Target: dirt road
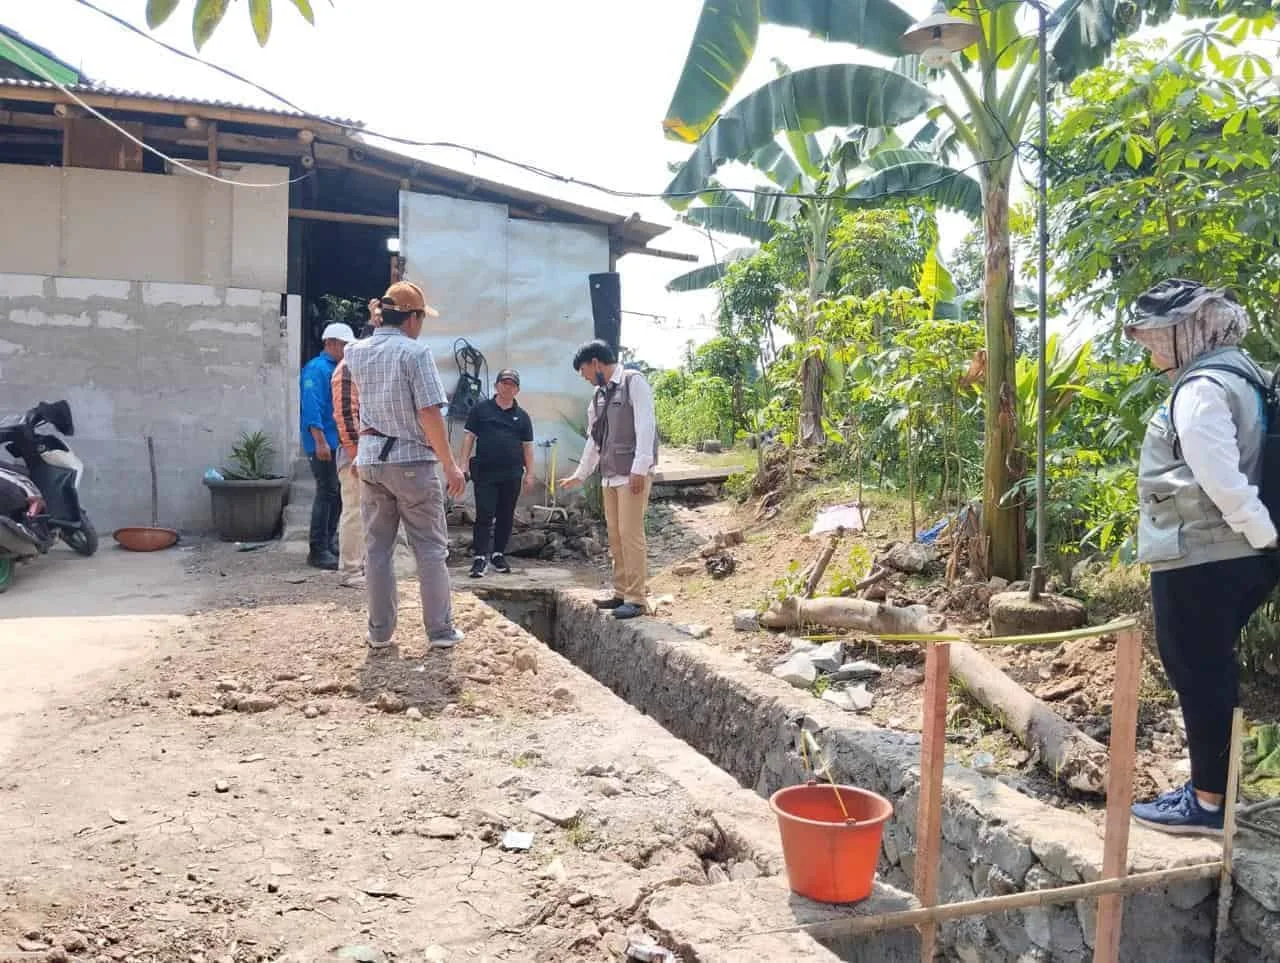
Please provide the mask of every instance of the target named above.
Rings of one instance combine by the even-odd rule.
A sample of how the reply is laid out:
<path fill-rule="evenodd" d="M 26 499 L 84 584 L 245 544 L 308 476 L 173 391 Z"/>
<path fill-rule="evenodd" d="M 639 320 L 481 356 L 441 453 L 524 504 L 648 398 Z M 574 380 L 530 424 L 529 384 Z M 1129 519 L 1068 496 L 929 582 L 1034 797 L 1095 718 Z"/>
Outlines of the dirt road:
<path fill-rule="evenodd" d="M 29 567 L 0 609 L 0 959 L 216 963 L 268 960 L 615 960 L 644 925 L 642 900 L 657 888 L 706 883 L 708 871 L 741 878 L 777 871 L 767 858 L 753 860 L 753 838 L 772 832 L 757 798 L 488 608 L 465 596 L 456 605 L 468 641 L 452 654 L 423 653 L 411 598 L 404 598 L 403 653 L 390 661 L 367 662 L 362 641 L 362 598 L 280 552 L 240 555 L 220 546 L 211 550 L 137 557 L 107 550 L 95 560 L 48 559 L 43 572 Z M 520 853 L 502 845 L 508 829 L 533 833 L 532 849 Z"/>

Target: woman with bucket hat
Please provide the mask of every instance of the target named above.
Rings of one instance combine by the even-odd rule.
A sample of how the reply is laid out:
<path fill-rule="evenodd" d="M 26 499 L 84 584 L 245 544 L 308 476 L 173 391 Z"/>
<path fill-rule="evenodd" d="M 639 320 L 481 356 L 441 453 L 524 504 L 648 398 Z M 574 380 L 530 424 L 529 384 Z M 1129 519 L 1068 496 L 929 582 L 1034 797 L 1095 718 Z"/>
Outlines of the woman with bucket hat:
<path fill-rule="evenodd" d="M 1175 834 L 1221 835 L 1232 718 L 1239 697 L 1235 645 L 1248 620 L 1280 580 L 1276 525 L 1260 495 L 1269 414 L 1267 392 L 1270 379 L 1238 345 L 1248 330 L 1248 314 L 1228 291 L 1173 278 L 1157 285 L 1138 298 L 1136 320 L 1125 328 L 1126 335 L 1144 347 L 1173 385 L 1169 399 L 1157 409 L 1148 425 L 1140 457 L 1138 558 L 1150 566 L 1157 649 L 1169 680 L 1179 697 L 1186 728 L 1192 777 L 1186 785 L 1132 808 L 1135 820 L 1151 828 Z"/>

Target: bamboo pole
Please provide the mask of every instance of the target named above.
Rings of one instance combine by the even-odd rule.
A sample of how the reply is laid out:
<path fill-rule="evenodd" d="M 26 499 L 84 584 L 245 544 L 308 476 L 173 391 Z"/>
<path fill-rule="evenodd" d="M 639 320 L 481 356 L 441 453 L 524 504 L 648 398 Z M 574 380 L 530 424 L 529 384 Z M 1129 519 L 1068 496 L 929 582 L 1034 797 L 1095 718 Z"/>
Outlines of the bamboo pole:
<path fill-rule="evenodd" d="M 950 668 L 950 644 L 932 645 L 926 651 L 920 773 L 921 782 L 916 824 L 915 895 L 925 907 L 933 906 L 937 901 L 938 878 L 941 858 L 941 823 L 948 687 Z M 921 960 L 925 963 L 933 961 L 937 930 L 936 922 L 929 921 L 920 926 L 921 946 Z"/>
<path fill-rule="evenodd" d="M 1102 876 L 1108 879 L 1124 878 L 1128 871 L 1128 845 L 1134 777 L 1135 750 L 1141 666 L 1141 642 L 1137 629 L 1127 629 L 1118 635 L 1115 653 L 1116 671 L 1113 692 Z M 1118 963 L 1122 929 L 1123 895 L 1112 894 L 1099 898 L 1093 963 Z"/>
<path fill-rule="evenodd" d="M 1065 903 L 1115 894 L 1121 895 L 1219 876 L 1222 865 L 1220 859 L 1209 862 L 1163 870 L 1132 874 L 1125 877 L 1024 892 L 888 913 L 849 917 L 769 930 L 741 933 L 738 940 L 768 935 L 805 933 L 820 941 L 832 940 L 916 926 L 921 927 L 947 921 Z"/>
<path fill-rule="evenodd" d="M 1214 956 L 1214 963 L 1223 963 L 1227 959 L 1228 941 L 1226 935 L 1230 928 L 1230 912 L 1234 891 L 1233 868 L 1233 840 L 1236 828 L 1236 803 L 1239 786 L 1244 721 L 1243 710 L 1238 705 L 1233 712 L 1228 772 L 1228 782 L 1224 803 L 1224 829 Z"/>

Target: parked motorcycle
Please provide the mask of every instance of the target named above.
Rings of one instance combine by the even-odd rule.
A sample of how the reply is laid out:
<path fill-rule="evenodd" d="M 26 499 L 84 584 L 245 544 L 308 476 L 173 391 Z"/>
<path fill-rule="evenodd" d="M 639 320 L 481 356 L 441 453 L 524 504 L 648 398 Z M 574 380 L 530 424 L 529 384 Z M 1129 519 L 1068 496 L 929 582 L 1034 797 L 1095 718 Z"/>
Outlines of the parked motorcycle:
<path fill-rule="evenodd" d="M 63 438 L 74 435 L 74 424 L 69 404 L 65 401 L 39 404 L 22 415 L 0 419 L 0 444 L 16 461 L 12 463 L 0 463 L 0 467 L 24 491 L 33 485 L 40 498 L 35 512 L 0 515 L 0 593 L 8 588 L 12 581 L 16 563 L 45 553 L 60 539 L 79 555 L 92 556 L 98 548 L 98 534 L 80 502 L 79 487 L 84 471 L 84 465 Z"/>

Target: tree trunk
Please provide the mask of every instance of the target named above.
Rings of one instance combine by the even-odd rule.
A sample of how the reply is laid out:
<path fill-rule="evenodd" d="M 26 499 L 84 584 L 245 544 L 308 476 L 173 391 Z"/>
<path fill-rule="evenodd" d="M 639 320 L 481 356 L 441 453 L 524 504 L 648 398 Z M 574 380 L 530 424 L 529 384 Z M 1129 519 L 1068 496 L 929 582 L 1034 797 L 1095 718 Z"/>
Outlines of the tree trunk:
<path fill-rule="evenodd" d="M 990 574 L 1014 581 L 1021 576 L 1024 546 L 1016 508 L 1001 507 L 1001 500 L 1013 484 L 1011 465 L 1017 443 L 1015 329 L 1013 307 L 1013 276 L 1010 237 L 1009 189 L 1012 164 L 1007 160 L 984 166 L 982 177 L 985 237 L 984 302 L 987 359 L 984 398 L 985 425 L 983 507 L 984 530 L 989 539 Z"/>
<path fill-rule="evenodd" d="M 871 633 L 888 634 L 918 634 L 939 632 L 945 625 L 945 617 L 930 612 L 925 605 L 898 607 L 858 599 L 825 597 L 814 599 L 788 598 L 772 603 L 761 619 L 763 625 L 769 628 L 780 629 L 813 626 L 853 629 Z"/>
<path fill-rule="evenodd" d="M 801 371 L 802 389 L 799 422 L 799 440 L 801 445 L 808 447 L 822 444 L 825 440 L 823 426 L 825 376 L 826 372 L 825 345 L 820 349 L 813 342 L 817 329 L 817 303 L 826 290 L 830 275 L 830 266 L 828 250 L 830 231 L 834 211 L 829 202 L 819 202 L 812 205 L 807 214 L 809 234 L 807 255 L 809 272 L 808 300 L 805 306 L 806 313 L 804 346 L 805 356 Z"/>
<path fill-rule="evenodd" d="M 820 445 L 824 439 L 823 429 L 825 365 L 823 359 L 814 353 L 808 353 L 801 366 L 802 391 L 799 424 L 799 440 L 802 446 L 811 446 Z"/>
<path fill-rule="evenodd" d="M 952 643 L 950 674 L 971 695 L 1000 718 L 1002 726 L 1034 753 L 1040 766 L 1064 784 L 1080 792 L 1100 794 L 1105 792 L 1108 750 L 1057 714 L 1053 709 L 1025 690 L 973 646 L 963 643 Z"/>

